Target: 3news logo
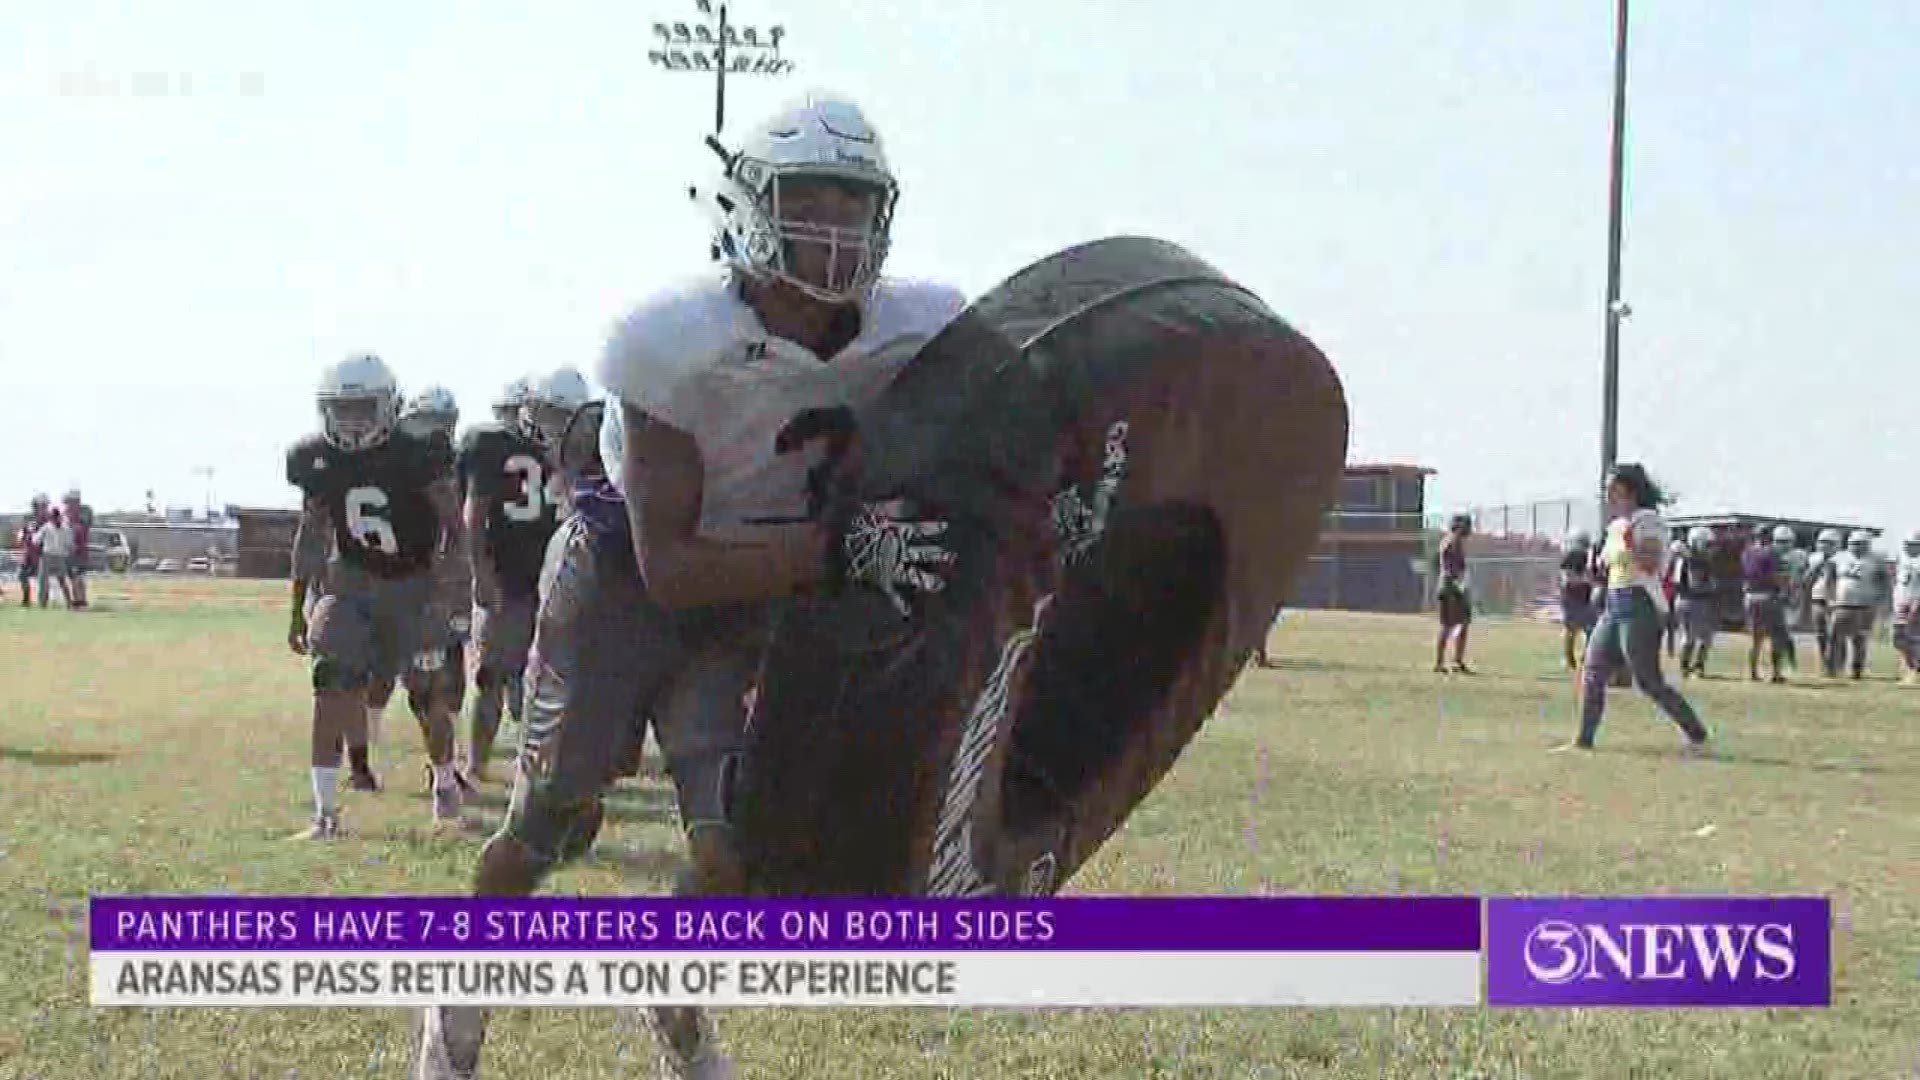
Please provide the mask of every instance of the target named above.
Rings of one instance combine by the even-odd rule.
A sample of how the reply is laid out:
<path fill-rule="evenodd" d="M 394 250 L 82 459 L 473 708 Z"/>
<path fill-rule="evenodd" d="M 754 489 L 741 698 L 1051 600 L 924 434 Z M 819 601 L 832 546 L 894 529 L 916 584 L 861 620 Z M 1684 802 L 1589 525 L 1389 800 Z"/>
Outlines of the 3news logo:
<path fill-rule="evenodd" d="M 1496 899 L 1488 902 L 1488 1003 L 1493 1005 L 1752 1006 L 1823 1006 L 1830 1003 L 1830 905 L 1825 899 L 1664 897 L 1637 899 Z"/>
<path fill-rule="evenodd" d="M 1557 919 L 1537 923 L 1525 942 L 1524 961 L 1531 976 L 1544 983 L 1558 986 L 1579 979 L 1734 979 L 1789 980 L 1797 965 L 1793 944 L 1795 927 L 1788 923 L 1738 924 L 1575 924 Z"/>

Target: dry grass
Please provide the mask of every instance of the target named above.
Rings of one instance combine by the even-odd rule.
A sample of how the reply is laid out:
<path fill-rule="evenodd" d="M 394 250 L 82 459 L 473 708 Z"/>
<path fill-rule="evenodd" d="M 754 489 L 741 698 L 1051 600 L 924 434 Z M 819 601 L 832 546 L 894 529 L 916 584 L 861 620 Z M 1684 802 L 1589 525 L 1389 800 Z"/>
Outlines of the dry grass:
<path fill-rule="evenodd" d="M 1430 675 L 1428 623 L 1394 616 L 1291 614 L 1272 644 L 1283 670 L 1250 672 L 1168 781 L 1073 886 L 1093 893 L 1797 892 L 1836 898 L 1836 1007 L 1821 1012 L 1589 1011 L 734 1011 L 722 1023 L 748 1078 L 1099 1078 L 1760 1077 L 1878 1078 L 1919 1076 L 1920 692 L 1896 689 L 1884 669 L 1867 683 L 1773 688 L 1723 680 L 1687 687 L 1733 755 L 1727 762 L 1681 761 L 1677 733 L 1635 695 L 1619 695 L 1595 756 L 1544 755 L 1572 729 L 1572 698 L 1549 631 L 1522 625 L 1476 627 L 1477 679 Z M 461 892 L 473 860 L 474 837 L 433 835 L 412 770 L 417 743 L 397 702 L 380 755 L 392 786 L 378 797 L 348 796 L 349 839 L 322 849 L 281 842 L 304 819 L 305 671 L 281 646 L 282 590 L 258 583 L 100 577 L 94 579 L 100 610 L 85 615 L 0 608 L 0 1017 L 0 1079 L 403 1077 L 407 1016 L 394 1010 L 91 1010 L 86 1003 L 83 901 L 92 892 Z M 489 1076 L 559 1080 L 641 1075 L 647 1041 L 600 1010 L 504 1013 L 488 1045 Z M 581 893 L 661 892 L 676 864 L 669 792 L 656 779 L 622 790 L 598 858 L 561 876 L 558 888 Z M 497 788 L 478 816 L 489 827 L 500 812 Z"/>

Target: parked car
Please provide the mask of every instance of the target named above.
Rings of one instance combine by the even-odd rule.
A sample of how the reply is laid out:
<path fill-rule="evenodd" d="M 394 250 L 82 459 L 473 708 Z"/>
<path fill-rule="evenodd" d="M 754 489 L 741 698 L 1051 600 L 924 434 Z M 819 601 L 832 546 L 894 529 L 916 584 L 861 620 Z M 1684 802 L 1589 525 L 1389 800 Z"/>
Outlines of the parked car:
<path fill-rule="evenodd" d="M 167 558 L 159 561 L 155 568 L 157 572 L 164 573 L 177 573 L 182 569 L 182 565 L 179 559 Z"/>
<path fill-rule="evenodd" d="M 124 531 L 108 527 L 95 527 L 90 533 L 88 546 L 90 568 L 126 572 L 133 564 L 133 551 Z"/>

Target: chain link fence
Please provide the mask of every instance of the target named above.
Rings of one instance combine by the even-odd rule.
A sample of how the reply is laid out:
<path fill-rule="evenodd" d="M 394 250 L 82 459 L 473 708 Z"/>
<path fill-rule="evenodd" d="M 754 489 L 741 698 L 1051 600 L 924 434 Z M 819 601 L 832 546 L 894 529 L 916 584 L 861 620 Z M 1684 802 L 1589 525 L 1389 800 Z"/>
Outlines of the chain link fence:
<path fill-rule="evenodd" d="M 1596 500 L 1560 499 L 1472 508 L 1444 513 L 1337 510 L 1327 516 L 1320 543 L 1299 587 L 1295 606 L 1410 613 L 1434 611 L 1438 576 L 1438 548 L 1452 513 L 1467 512 L 1475 525 L 1467 541 L 1469 578 L 1476 611 L 1492 615 L 1557 618 L 1558 570 L 1565 538 L 1578 529 L 1597 537 L 1600 512 Z"/>
<path fill-rule="evenodd" d="M 1601 529 L 1601 513 L 1597 498 L 1562 498 L 1518 503 L 1475 506 L 1429 517 L 1429 598 L 1437 581 L 1437 551 L 1439 539 L 1454 513 L 1467 513 L 1474 524 L 1466 545 L 1471 593 L 1476 612 L 1549 621 L 1558 619 L 1559 567 L 1567 537 L 1582 531 L 1597 544 Z"/>

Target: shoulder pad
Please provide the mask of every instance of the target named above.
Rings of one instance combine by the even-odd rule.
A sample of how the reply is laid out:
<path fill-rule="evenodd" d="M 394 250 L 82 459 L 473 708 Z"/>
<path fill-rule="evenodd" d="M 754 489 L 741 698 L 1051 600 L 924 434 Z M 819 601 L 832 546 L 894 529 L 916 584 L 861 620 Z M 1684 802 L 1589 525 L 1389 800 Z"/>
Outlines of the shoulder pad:
<path fill-rule="evenodd" d="M 963 293 L 953 286 L 929 280 L 912 278 L 883 278 L 875 287 L 865 306 L 866 334 L 887 338 L 914 335 L 932 337 L 966 309 L 967 302 Z"/>
<path fill-rule="evenodd" d="M 325 468 L 328 454 L 328 445 L 322 436 L 316 433 L 306 436 L 289 448 L 286 458 L 287 483 L 304 488 L 312 481 L 317 473 Z"/>
<path fill-rule="evenodd" d="M 471 425 L 459 435 L 458 452 L 462 455 L 469 455 L 477 452 L 489 442 L 505 432 L 497 423 L 489 421 Z"/>
<path fill-rule="evenodd" d="M 672 424 L 676 392 L 692 377 L 724 357 L 740 341 L 756 333 L 754 320 L 723 277 L 705 277 L 659 292 L 635 308 L 613 330 L 595 371 L 595 379 L 613 397 Z"/>

